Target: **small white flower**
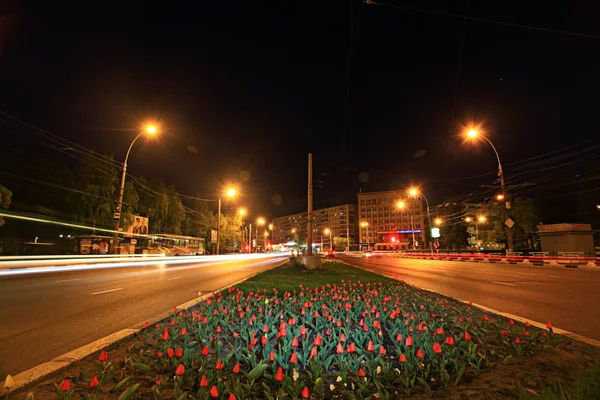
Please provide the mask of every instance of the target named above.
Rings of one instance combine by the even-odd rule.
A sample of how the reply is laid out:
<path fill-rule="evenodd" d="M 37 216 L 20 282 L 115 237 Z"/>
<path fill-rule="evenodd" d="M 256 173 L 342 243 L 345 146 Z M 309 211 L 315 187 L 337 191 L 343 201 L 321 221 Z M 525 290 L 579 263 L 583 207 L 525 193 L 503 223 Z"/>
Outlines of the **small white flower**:
<path fill-rule="evenodd" d="M 364 381 L 367 382 L 367 377 L 364 377 Z"/>
<path fill-rule="evenodd" d="M 379 366 L 377 366 L 376 371 L 377 374 L 380 374 L 381 372 L 381 367 Z"/>
<path fill-rule="evenodd" d="M 295 383 L 299 377 L 299 374 L 295 368 L 293 368 L 293 379 Z"/>
<path fill-rule="evenodd" d="M 336 379 L 336 383 L 337 381 L 338 383 L 342 381 L 344 379 L 340 376 L 339 375 Z"/>
<path fill-rule="evenodd" d="M 330 390 L 333 391 L 335 390 L 335 386 L 332 384 L 330 384 Z"/>

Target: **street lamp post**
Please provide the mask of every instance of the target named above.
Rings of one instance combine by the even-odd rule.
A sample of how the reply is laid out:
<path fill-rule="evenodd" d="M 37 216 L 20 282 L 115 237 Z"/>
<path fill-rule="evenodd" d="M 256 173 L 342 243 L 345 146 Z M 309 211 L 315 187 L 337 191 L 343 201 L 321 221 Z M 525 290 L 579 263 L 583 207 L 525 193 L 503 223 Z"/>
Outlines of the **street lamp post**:
<path fill-rule="evenodd" d="M 369 223 L 365 221 L 361 223 L 361 226 L 366 228 L 366 236 L 367 252 L 369 249 Z"/>
<path fill-rule="evenodd" d="M 222 197 L 220 196 L 219 195 L 218 204 L 217 228 L 216 254 L 217 255 L 221 254 L 220 253 L 220 247 L 221 227 L 221 215 L 222 201 Z M 234 197 L 236 193 L 235 189 L 231 188 L 229 189 L 228 189 L 226 193 L 227 197 Z"/>
<path fill-rule="evenodd" d="M 486 220 L 485 216 L 478 216 L 476 222 L 476 241 L 477 243 L 479 239 L 478 236 L 478 224 L 480 223 L 484 223 Z"/>
<path fill-rule="evenodd" d="M 408 209 L 410 217 L 411 222 L 412 242 L 413 250 L 415 250 L 416 249 L 415 244 L 415 240 L 413 216 L 410 206 Z M 403 209 L 407 206 L 406 205 L 403 201 L 401 201 L 397 203 L 398 208 Z"/>
<path fill-rule="evenodd" d="M 430 212 L 430 208 L 428 200 L 424 194 L 419 192 L 417 188 L 411 188 L 409 191 L 410 195 L 414 197 L 415 196 L 421 196 L 425 199 L 427 207 L 427 213 L 430 231 L 430 236 L 431 236 L 431 230 L 432 226 Z M 432 238 L 430 237 L 430 250 L 432 257 L 433 255 L 433 247 Z"/>
<path fill-rule="evenodd" d="M 332 231 L 328 228 L 327 228 L 322 232 L 329 235 L 330 245 L 330 250 L 333 250 L 332 233 Z"/>
<path fill-rule="evenodd" d="M 112 252 L 116 254 L 117 250 L 119 231 L 121 219 L 123 198 L 127 167 L 128 159 L 131 150 L 134 144 L 140 136 L 145 134 L 152 135 L 156 134 L 157 130 L 155 126 L 149 125 L 140 133 L 134 138 L 129 147 L 124 161 L 122 169 L 122 173 L 119 192 L 115 216 L 115 225 L 113 237 L 113 247 Z"/>
<path fill-rule="evenodd" d="M 507 246 L 508 244 L 507 252 L 513 252 L 513 240 L 511 228 L 507 224 L 510 219 L 510 203 L 507 194 L 503 170 L 499 155 L 495 147 L 489 139 L 485 136 L 481 134 L 475 129 L 470 129 L 467 133 L 468 137 L 473 138 L 481 137 L 487 141 L 491 146 L 497 158 L 498 166 L 498 174 L 500 178 L 501 186 L 501 195 L 505 205 L 505 227 L 507 239 Z"/>
<path fill-rule="evenodd" d="M 256 235 L 255 234 L 256 240 L 256 253 L 258 253 L 258 226 L 264 225 L 265 223 L 265 219 L 261 217 L 260 216 L 257 220 Z M 266 231 L 265 232 L 266 234 Z"/>

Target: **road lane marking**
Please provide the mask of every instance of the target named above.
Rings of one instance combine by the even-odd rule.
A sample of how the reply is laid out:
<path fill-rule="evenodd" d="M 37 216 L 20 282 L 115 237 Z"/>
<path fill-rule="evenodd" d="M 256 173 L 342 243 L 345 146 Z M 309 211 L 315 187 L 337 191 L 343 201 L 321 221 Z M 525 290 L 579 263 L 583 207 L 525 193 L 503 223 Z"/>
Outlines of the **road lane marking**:
<path fill-rule="evenodd" d="M 504 282 L 492 281 L 492 283 L 503 285 L 512 286 L 517 286 L 514 284 Z"/>
<path fill-rule="evenodd" d="M 180 276 L 179 277 L 169 278 L 167 279 L 170 280 L 175 280 L 183 278 Z"/>
<path fill-rule="evenodd" d="M 82 278 L 75 278 L 73 279 L 60 280 L 54 282 L 58 283 L 67 282 L 82 280 Z"/>
<path fill-rule="evenodd" d="M 91 295 L 96 295 L 106 293 L 122 290 L 124 288 L 116 288 L 114 289 L 113 289 L 102 291 L 91 293 Z"/>
<path fill-rule="evenodd" d="M 537 274 L 526 273 L 516 272 L 513 273 L 523 275 L 533 276 Z"/>

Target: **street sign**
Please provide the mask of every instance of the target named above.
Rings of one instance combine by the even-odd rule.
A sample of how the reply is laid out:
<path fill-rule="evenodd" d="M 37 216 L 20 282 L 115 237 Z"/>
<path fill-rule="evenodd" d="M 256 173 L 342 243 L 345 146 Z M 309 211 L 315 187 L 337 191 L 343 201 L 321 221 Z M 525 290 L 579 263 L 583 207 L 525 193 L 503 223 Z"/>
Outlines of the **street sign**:
<path fill-rule="evenodd" d="M 508 228 L 512 228 L 514 225 L 515 224 L 513 220 L 509 218 L 508 218 L 505 223 L 505 224 Z"/>
<path fill-rule="evenodd" d="M 120 219 L 121 213 L 119 212 L 115 212 L 113 218 L 115 219 L 113 220 L 117 220 Z"/>
<path fill-rule="evenodd" d="M 217 241 L 217 230 L 212 229 L 211 232 L 211 243 L 216 243 Z"/>
<path fill-rule="evenodd" d="M 439 238 L 440 236 L 440 228 L 434 227 L 435 228 L 431 228 L 431 237 L 434 238 Z"/>

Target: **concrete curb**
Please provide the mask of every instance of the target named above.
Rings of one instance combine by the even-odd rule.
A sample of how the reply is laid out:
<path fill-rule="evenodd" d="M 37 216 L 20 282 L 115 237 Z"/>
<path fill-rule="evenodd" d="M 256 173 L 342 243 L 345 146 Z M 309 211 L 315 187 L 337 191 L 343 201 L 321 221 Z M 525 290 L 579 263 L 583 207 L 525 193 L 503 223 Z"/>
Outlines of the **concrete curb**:
<path fill-rule="evenodd" d="M 515 315 L 499 311 L 479 304 L 473 303 L 474 306 L 489 313 L 501 316 L 525 323 L 527 321 L 534 326 L 542 329 L 547 330 L 545 323 L 535 321 Z M 600 348 L 600 341 L 593 339 L 562 329 L 553 327 L 553 332 L 560 335 Z M 419 286 L 419 288 L 454 300 L 462 302 L 468 305 L 469 301 L 458 299 L 452 296 L 434 290 Z M 378 274 L 394 280 L 401 281 L 401 280 L 391 275 L 378 273 Z M 367 271 L 377 273 L 377 272 L 363 268 L 359 266 L 347 264 L 354 267 L 363 269 Z"/>
<path fill-rule="evenodd" d="M 103 338 L 59 356 L 48 362 L 44 363 L 22 372 L 12 377 L 15 383 L 11 390 L 11 392 L 24 388 L 49 375 L 55 373 L 92 354 L 113 345 L 117 344 L 139 332 L 144 326 L 147 321 L 150 326 L 157 324 L 173 315 L 173 311 L 167 311 L 154 316 L 145 321 L 133 325 L 133 326 L 123 329 Z M 254 277 L 259 274 L 284 265 L 288 261 L 283 261 L 266 270 L 259 272 L 248 277 L 179 305 L 176 307 L 177 311 L 186 310 L 196 305 L 201 301 L 216 293 L 220 292 Z M 0 396 L 6 394 L 3 384 L 0 388 Z"/>

